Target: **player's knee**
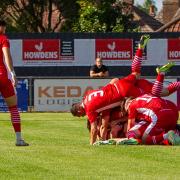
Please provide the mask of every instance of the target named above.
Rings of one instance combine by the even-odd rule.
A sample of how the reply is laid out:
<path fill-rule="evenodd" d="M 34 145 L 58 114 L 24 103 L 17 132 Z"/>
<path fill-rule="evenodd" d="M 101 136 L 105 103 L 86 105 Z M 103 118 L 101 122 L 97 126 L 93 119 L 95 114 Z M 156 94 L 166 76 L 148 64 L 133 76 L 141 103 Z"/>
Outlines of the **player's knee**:
<path fill-rule="evenodd" d="M 5 99 L 6 102 L 8 107 L 16 106 L 17 104 L 17 96 L 16 95 L 6 98 Z"/>

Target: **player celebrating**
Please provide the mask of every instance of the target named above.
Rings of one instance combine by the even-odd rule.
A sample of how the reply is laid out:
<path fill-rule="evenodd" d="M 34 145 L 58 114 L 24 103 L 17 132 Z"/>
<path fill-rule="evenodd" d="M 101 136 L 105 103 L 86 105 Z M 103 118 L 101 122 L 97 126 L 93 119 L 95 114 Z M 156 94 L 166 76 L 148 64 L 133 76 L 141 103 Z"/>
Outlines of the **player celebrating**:
<path fill-rule="evenodd" d="M 132 73 L 128 76 L 124 78 L 109 84 L 105 86 L 99 90 L 95 90 L 89 91 L 83 99 L 82 103 L 73 104 L 71 109 L 71 113 L 75 116 L 79 116 L 78 117 L 82 116 L 87 115 L 89 120 L 91 124 L 90 141 L 91 146 L 96 140 L 97 134 L 97 124 L 96 120 L 99 113 L 103 111 L 117 106 L 120 105 L 120 100 L 121 100 L 125 97 L 130 97 L 128 96 L 136 97 L 140 95 L 140 91 L 134 85 L 136 81 L 140 74 L 142 58 L 142 53 L 150 37 L 148 36 L 142 36 L 141 41 L 140 39 L 139 47 L 136 53 L 136 55 L 132 63 Z M 106 119 L 105 122 L 104 129 L 103 127 L 102 134 L 104 140 L 107 135 L 107 125 L 110 119 Z"/>
<path fill-rule="evenodd" d="M 20 117 L 17 106 L 17 96 L 15 92 L 15 88 L 17 83 L 17 81 L 15 73 L 13 66 L 12 60 L 10 52 L 10 46 L 9 41 L 5 35 L 4 34 L 6 29 L 6 25 L 5 21 L 1 20 L 0 21 L 0 91 L 2 95 L 6 102 L 10 112 L 11 116 L 12 125 L 13 125 L 16 136 L 16 146 L 28 146 L 29 144 L 24 141 L 21 136 L 21 126 Z M 4 55 L 4 59 L 3 61 L 3 57 Z M 11 81 L 10 79 L 9 77 L 11 77 Z"/>
<path fill-rule="evenodd" d="M 129 139 L 121 142 L 118 144 L 139 144 L 137 139 L 141 139 L 143 144 L 161 144 L 164 140 L 168 140 L 171 144 L 176 145 L 180 145 L 180 137 L 174 133 L 175 132 L 171 130 L 175 130 L 179 115 L 177 107 L 175 104 L 168 100 L 165 100 L 159 97 L 161 93 L 164 77 L 164 73 L 170 68 L 169 63 L 158 70 L 158 74 L 157 79 L 152 89 L 152 94 L 144 95 L 137 98 L 133 100 L 128 99 L 125 103 L 125 108 L 128 112 L 128 125 L 127 129 L 128 131 L 127 135 Z M 135 121 L 140 121 L 136 124 L 135 126 Z"/>

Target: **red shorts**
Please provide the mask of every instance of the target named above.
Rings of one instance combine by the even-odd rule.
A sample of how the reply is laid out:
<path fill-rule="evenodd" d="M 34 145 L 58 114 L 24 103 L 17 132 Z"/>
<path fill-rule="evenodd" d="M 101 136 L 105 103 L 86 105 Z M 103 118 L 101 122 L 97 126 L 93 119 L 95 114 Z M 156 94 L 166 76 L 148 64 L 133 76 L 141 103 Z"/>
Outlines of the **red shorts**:
<path fill-rule="evenodd" d="M 141 95 L 142 95 L 142 94 L 138 87 L 135 86 L 136 80 L 136 76 L 133 74 L 131 74 L 121 79 L 115 83 L 118 88 L 120 92 L 123 97 L 137 97 Z"/>
<path fill-rule="evenodd" d="M 163 132 L 169 132 L 167 131 L 176 129 L 176 125 L 178 120 L 178 111 L 175 110 L 177 109 L 164 109 L 160 110 L 157 114 L 157 121 L 152 121 L 146 129 L 144 133 L 147 134 L 151 135 L 151 136 L 153 135 L 154 136 L 159 134 Z"/>
<path fill-rule="evenodd" d="M 136 82 L 135 86 L 141 89 L 142 90 L 142 94 L 148 94 L 152 92 L 153 83 L 145 79 L 138 79 Z"/>
<path fill-rule="evenodd" d="M 3 97 L 3 98 L 7 98 L 15 95 L 16 94 L 15 91 L 14 87 L 10 79 L 6 78 L 0 78 L 0 92 Z"/>

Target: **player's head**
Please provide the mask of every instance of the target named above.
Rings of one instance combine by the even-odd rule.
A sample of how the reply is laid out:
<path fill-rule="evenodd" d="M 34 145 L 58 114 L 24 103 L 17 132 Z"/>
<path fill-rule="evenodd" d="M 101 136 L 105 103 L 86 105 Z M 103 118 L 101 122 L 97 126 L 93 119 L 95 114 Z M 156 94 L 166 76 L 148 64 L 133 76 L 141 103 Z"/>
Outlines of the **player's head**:
<path fill-rule="evenodd" d="M 6 22 L 4 20 L 0 20 L 0 34 L 4 34 L 6 29 Z"/>
<path fill-rule="evenodd" d="M 129 107 L 129 105 L 133 98 L 131 97 L 127 97 L 129 98 L 123 98 L 125 99 L 121 100 L 120 104 L 120 108 L 122 112 L 127 112 Z"/>
<path fill-rule="evenodd" d="M 128 112 L 129 106 L 134 98 L 132 97 L 127 97 L 129 98 L 125 98 L 124 109 L 127 113 Z"/>
<path fill-rule="evenodd" d="M 123 112 L 125 111 L 125 105 L 126 99 L 125 98 L 121 100 L 120 103 L 120 111 Z"/>
<path fill-rule="evenodd" d="M 99 67 L 101 67 L 103 63 L 101 58 L 96 58 L 96 65 Z"/>
<path fill-rule="evenodd" d="M 85 116 L 85 111 L 81 104 L 82 103 L 77 103 L 73 104 L 70 110 L 73 116 L 79 116 L 77 117 Z"/>

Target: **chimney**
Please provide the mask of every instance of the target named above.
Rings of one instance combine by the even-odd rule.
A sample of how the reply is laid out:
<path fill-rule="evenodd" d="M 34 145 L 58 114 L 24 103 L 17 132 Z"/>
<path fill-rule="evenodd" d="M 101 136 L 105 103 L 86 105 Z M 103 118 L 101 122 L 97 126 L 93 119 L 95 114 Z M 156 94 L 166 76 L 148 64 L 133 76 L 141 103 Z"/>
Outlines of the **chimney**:
<path fill-rule="evenodd" d="M 133 6 L 134 4 L 134 0 L 121 0 L 122 3 L 125 4 L 125 5 L 122 10 L 122 13 L 127 15 L 132 13 Z"/>
<path fill-rule="evenodd" d="M 163 3 L 163 21 L 165 24 L 171 21 L 173 17 L 177 11 L 180 6 L 180 1 L 178 0 L 164 0 Z"/>
<path fill-rule="evenodd" d="M 134 5 L 134 0 L 122 0 L 122 2 L 123 2 L 130 5 Z"/>
<path fill-rule="evenodd" d="M 152 5 L 150 5 L 149 11 L 149 15 L 153 17 L 155 17 L 155 7 L 152 3 Z"/>

